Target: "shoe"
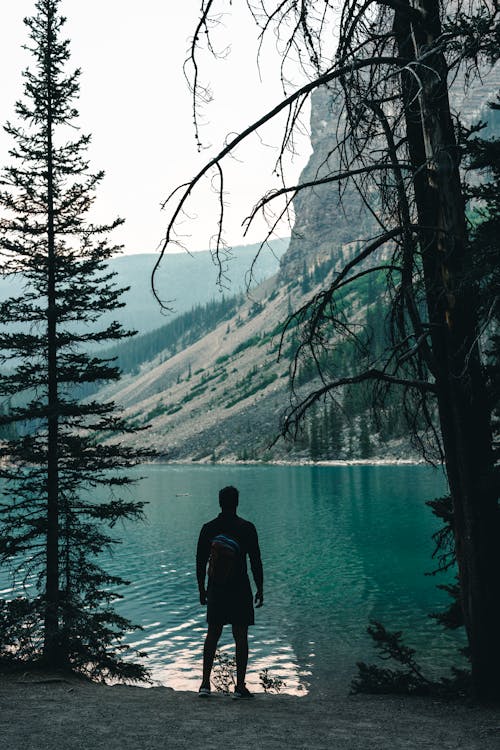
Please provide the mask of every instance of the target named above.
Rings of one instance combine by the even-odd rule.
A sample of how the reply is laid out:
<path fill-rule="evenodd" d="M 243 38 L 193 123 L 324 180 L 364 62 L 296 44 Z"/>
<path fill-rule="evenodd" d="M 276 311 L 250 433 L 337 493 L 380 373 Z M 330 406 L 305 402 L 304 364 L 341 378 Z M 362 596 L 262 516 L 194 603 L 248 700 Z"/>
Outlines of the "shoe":
<path fill-rule="evenodd" d="M 254 695 L 244 686 L 242 687 L 235 687 L 232 697 L 234 700 L 238 700 L 242 699 L 244 700 L 253 699 Z"/>
<path fill-rule="evenodd" d="M 203 698 L 207 698 L 211 696 L 211 691 L 209 687 L 200 686 L 198 693 L 198 697 Z"/>

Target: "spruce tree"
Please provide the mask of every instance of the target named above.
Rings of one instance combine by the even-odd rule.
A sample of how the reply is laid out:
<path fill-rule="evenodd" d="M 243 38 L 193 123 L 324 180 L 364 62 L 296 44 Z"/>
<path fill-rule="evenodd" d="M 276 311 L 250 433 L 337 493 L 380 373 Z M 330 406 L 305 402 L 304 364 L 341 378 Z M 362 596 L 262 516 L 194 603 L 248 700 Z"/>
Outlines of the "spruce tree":
<path fill-rule="evenodd" d="M 483 352 L 489 397 L 492 411 L 493 429 L 497 460 L 499 449 L 500 397 L 500 307 L 498 291 L 500 286 L 500 137 L 489 137 L 489 131 L 494 133 L 494 127 L 481 123 L 468 133 L 463 146 L 468 175 L 467 194 L 475 219 L 470 234 L 470 246 L 474 272 L 480 291 L 481 318 L 484 322 L 483 329 Z M 489 102 L 489 118 L 492 122 L 500 113 L 500 91 L 494 101 Z"/>
<path fill-rule="evenodd" d="M 111 603 L 119 596 L 111 589 L 126 582 L 101 568 L 102 554 L 116 542 L 107 529 L 121 519 L 137 519 L 142 514 L 142 503 L 121 499 L 119 490 L 134 481 L 123 470 L 143 461 L 147 453 L 121 445 L 118 435 L 132 431 L 112 403 L 78 399 L 78 388 L 120 377 L 114 363 L 91 352 L 103 341 L 116 341 L 132 334 L 117 323 L 99 327 L 100 316 L 121 306 L 119 289 L 107 267 L 107 260 L 120 249 L 108 243 L 108 233 L 121 223 L 120 218 L 107 225 L 94 224 L 87 216 L 103 173 L 91 174 L 86 154 L 91 136 L 79 134 L 76 125 L 80 70 L 66 73 L 70 43 L 60 36 L 65 20 L 59 13 L 59 0 L 36 0 L 34 16 L 25 20 L 29 33 L 32 66 L 24 72 L 24 98 L 16 104 L 16 122 L 5 125 L 12 139 L 11 164 L 4 170 L 0 198 L 3 214 L 0 224 L 0 250 L 3 275 L 21 278 L 25 292 L 0 304 L 0 395 L 9 409 L 0 418 L 0 425 L 14 425 L 17 431 L 0 443 L 0 477 L 4 480 L 0 514 L 0 561 L 12 571 L 19 596 L 0 602 L 0 657 L 42 662 L 46 667 L 70 669 L 95 677 L 142 679 L 146 674 L 144 667 L 127 660 L 123 636 L 133 625 L 115 613 Z"/>

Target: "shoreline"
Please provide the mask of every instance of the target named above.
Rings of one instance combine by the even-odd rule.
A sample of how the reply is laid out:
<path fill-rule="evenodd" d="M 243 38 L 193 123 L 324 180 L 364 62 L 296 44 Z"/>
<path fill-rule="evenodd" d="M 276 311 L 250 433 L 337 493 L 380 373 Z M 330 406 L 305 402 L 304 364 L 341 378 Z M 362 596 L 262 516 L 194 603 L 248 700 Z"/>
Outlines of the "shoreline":
<path fill-rule="evenodd" d="M 245 750 L 333 750 L 494 750 L 498 749 L 500 737 L 499 709 L 471 705 L 463 700 L 455 703 L 420 697 L 378 696 L 374 695 L 297 697 L 283 694 L 259 694 L 252 701 L 235 701 L 218 693 L 201 701 L 195 693 L 157 686 L 147 690 L 134 686 L 104 685 L 70 677 L 21 674 L 0 676 L 0 700 L 2 707 L 0 734 L 2 745 L 12 750 L 96 750 L 166 750 L 217 750 L 223 746 Z"/>
<path fill-rule="evenodd" d="M 314 461 L 305 459 L 300 459 L 296 461 L 290 461 L 278 459 L 270 460 L 240 460 L 231 458 L 225 459 L 224 458 L 214 461 L 207 457 L 207 459 L 195 460 L 190 458 L 170 460 L 162 459 L 146 462 L 142 465 L 201 466 L 277 466 L 296 467 L 307 466 L 332 467 L 355 466 L 432 466 L 423 459 L 411 458 L 404 459 L 382 458 L 356 459 L 338 459 Z"/>

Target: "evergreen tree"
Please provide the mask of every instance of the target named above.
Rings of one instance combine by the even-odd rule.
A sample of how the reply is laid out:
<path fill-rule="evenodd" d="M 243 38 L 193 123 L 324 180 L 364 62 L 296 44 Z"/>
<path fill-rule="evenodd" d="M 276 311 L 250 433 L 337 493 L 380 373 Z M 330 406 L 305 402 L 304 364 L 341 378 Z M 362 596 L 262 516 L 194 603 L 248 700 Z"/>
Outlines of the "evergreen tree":
<path fill-rule="evenodd" d="M 312 461 L 316 461 L 320 459 L 321 448 L 320 439 L 320 428 L 317 410 L 317 407 L 312 411 L 309 432 L 309 443 L 310 457 Z"/>
<path fill-rule="evenodd" d="M 310 277 L 308 271 L 305 261 L 303 263 L 302 271 L 301 282 L 300 286 L 302 294 L 306 294 L 310 291 L 311 285 Z"/>
<path fill-rule="evenodd" d="M 476 217 L 470 239 L 471 255 L 473 259 L 475 275 L 480 286 L 481 317 L 485 322 L 483 339 L 485 339 L 484 352 L 489 397 L 492 409 L 493 427 L 498 459 L 500 408 L 500 309 L 498 294 L 500 284 L 500 138 L 471 137 L 476 129 L 473 129 L 464 145 L 466 162 L 474 177 L 467 189 L 467 196 L 472 202 Z M 491 114 L 500 113 L 500 92 L 496 100 L 489 103 Z M 478 173 L 482 174 L 482 180 L 477 180 Z M 486 135 L 490 129 L 484 128 Z"/>
<path fill-rule="evenodd" d="M 361 458 L 369 458 L 372 453 L 372 448 L 368 426 L 367 415 L 365 414 L 361 419 L 361 425 L 359 441 L 359 452 Z"/>
<path fill-rule="evenodd" d="M 330 437 L 330 447 L 333 459 L 339 458 L 343 445 L 343 424 L 342 411 L 332 403 L 329 407 L 328 416 L 328 422 L 327 433 Z"/>
<path fill-rule="evenodd" d="M 0 249 L 3 275 L 19 274 L 24 282 L 24 294 L 0 303 L 1 397 L 17 399 L 0 423 L 17 425 L 19 435 L 0 443 L 0 476 L 5 481 L 4 498 L 0 506 L 0 560 L 11 569 L 19 591 L 21 582 L 30 584 L 15 601 L 0 601 L 0 656 L 43 662 L 46 667 L 72 669 L 94 677 L 145 678 L 145 668 L 122 658 L 128 650 L 121 639 L 132 623 L 114 613 L 112 602 L 119 596 L 110 589 L 127 582 L 102 570 L 98 556 L 116 541 L 105 529 L 124 519 L 135 519 L 141 515 L 142 503 L 120 499 L 119 489 L 133 480 L 122 471 L 143 460 L 147 453 L 122 446 L 118 435 L 132 431 L 110 402 L 77 401 L 74 386 L 119 378 L 119 371 L 111 362 L 88 353 L 93 345 L 131 335 L 116 323 L 98 328 L 100 314 L 119 308 L 122 289 L 117 288 L 105 262 L 119 249 L 108 244 L 107 234 L 122 222 L 118 219 L 108 225 L 95 225 L 86 218 L 103 173 L 91 174 L 86 156 L 90 135 L 78 135 L 75 123 L 80 70 L 66 74 L 70 43 L 60 37 L 65 20 L 59 13 L 59 0 L 36 0 L 34 17 L 26 19 L 34 65 L 24 72 L 24 99 L 16 104 L 17 122 L 5 126 L 15 145 L 10 152 L 12 163 L 4 171 L 0 201 L 5 213 L 0 225 Z M 99 488 L 107 489 L 107 502 L 95 491 Z"/>

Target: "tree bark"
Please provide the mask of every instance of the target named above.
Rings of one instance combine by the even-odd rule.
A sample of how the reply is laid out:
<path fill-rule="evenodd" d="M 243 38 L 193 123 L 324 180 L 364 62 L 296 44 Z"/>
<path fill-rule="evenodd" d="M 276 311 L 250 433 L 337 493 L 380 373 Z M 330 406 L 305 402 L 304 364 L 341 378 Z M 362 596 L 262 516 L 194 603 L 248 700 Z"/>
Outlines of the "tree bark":
<path fill-rule="evenodd" d="M 449 105 L 446 62 L 442 53 L 435 51 L 419 65 L 418 58 L 442 35 L 438 0 L 410 0 L 411 6 L 420 12 L 421 22 L 411 21 L 408 14 L 395 12 L 394 29 L 401 56 L 414 63 L 413 74 L 407 69 L 402 70 L 401 81 L 410 156 L 415 171 L 414 186 L 419 226 L 424 227 L 420 239 L 436 380 L 438 405 L 448 480 L 453 501 L 455 544 L 465 625 L 468 639 L 474 689 L 477 697 L 496 698 L 500 697 L 500 610 L 498 600 L 500 565 L 499 513 L 496 489 L 489 407 L 478 344 L 478 291 L 471 277 L 471 260 L 468 256 L 464 201 L 459 172 L 459 157 Z"/>
<path fill-rule="evenodd" d="M 48 400 L 47 509 L 46 564 L 46 604 L 45 613 L 44 662 L 51 668 L 64 667 L 64 659 L 61 650 L 59 616 L 59 532 L 58 411 L 57 345 L 56 336 L 57 311 L 56 306 L 56 256 L 54 222 L 54 180 L 53 147 L 52 74 L 51 69 L 52 27 L 53 17 L 49 12 L 47 16 L 48 31 L 47 36 L 46 81 L 47 103 L 46 138 L 47 182 L 47 348 Z"/>

